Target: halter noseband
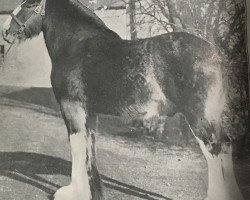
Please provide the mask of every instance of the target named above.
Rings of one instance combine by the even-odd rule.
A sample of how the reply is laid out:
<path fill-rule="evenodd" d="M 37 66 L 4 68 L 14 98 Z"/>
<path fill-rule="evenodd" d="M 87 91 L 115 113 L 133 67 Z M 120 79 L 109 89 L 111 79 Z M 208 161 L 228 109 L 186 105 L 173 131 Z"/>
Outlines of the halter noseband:
<path fill-rule="evenodd" d="M 10 15 L 15 22 L 20 26 L 19 31 L 18 29 L 17 33 L 20 34 L 24 32 L 27 37 L 30 37 L 31 35 L 29 31 L 27 30 L 26 25 L 27 21 L 31 18 L 33 14 L 27 19 L 24 23 L 20 21 L 17 17 L 17 16 L 12 13 Z M 34 11 L 36 14 L 40 14 L 42 16 L 46 15 L 45 14 L 45 8 L 46 0 L 42 0 L 38 6 L 34 9 Z M 22 5 L 27 2 L 25 1 L 20 5 Z"/>

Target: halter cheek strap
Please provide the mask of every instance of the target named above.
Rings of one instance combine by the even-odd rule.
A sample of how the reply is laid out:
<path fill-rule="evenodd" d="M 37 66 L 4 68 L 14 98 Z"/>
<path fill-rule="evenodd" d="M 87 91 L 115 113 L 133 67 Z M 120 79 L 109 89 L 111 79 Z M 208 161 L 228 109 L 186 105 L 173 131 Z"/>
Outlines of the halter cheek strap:
<path fill-rule="evenodd" d="M 15 21 L 19 26 L 24 26 L 24 25 L 12 12 L 10 15 Z"/>
<path fill-rule="evenodd" d="M 28 20 L 24 23 L 19 20 L 12 12 L 10 15 L 20 27 L 20 29 L 18 31 L 19 35 L 20 34 L 24 32 L 27 37 L 30 37 L 31 35 L 30 31 L 26 28 L 26 24 L 29 19 L 26 19 Z M 34 11 L 36 14 L 40 14 L 42 16 L 46 15 L 45 14 L 45 10 L 46 0 L 42 0 L 38 6 L 34 9 Z M 25 0 L 24 4 L 26 2 Z M 32 16 L 31 14 L 30 18 Z"/>
<path fill-rule="evenodd" d="M 42 0 L 40 4 L 40 5 L 35 8 L 34 12 L 43 16 L 45 15 L 45 10 L 46 0 Z"/>

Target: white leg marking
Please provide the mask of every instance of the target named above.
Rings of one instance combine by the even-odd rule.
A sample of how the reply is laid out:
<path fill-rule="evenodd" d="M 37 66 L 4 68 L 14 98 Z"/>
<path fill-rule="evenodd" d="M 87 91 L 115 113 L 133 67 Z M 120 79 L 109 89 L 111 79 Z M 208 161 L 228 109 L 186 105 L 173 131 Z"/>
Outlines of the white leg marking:
<path fill-rule="evenodd" d="M 70 139 L 70 143 L 72 159 L 72 164 L 71 185 L 60 188 L 55 194 L 55 200 L 91 200 L 91 192 L 87 170 L 88 167 L 86 161 L 88 144 L 89 142 L 87 138 L 87 131 L 85 126 L 86 122 L 86 115 L 84 111 L 81 106 L 81 103 L 65 101 L 66 102 L 62 102 L 62 106 L 65 117 L 68 122 L 73 130 L 71 130 L 69 138 Z"/>
<path fill-rule="evenodd" d="M 72 157 L 72 180 L 71 184 L 79 191 L 81 191 L 81 199 L 91 199 L 91 193 L 90 189 L 89 180 L 87 172 L 86 154 L 87 144 L 88 146 L 87 141 L 84 133 L 77 133 L 70 136 L 70 142 Z"/>
<path fill-rule="evenodd" d="M 224 151 L 226 148 L 226 153 L 223 152 L 223 146 L 222 148 L 222 152 L 217 156 L 210 153 L 202 140 L 195 136 L 195 134 L 189 124 L 189 126 L 191 131 L 198 142 L 204 156 L 205 156 L 208 166 L 208 185 L 207 196 L 205 200 L 244 200 L 244 199 L 236 181 L 233 165 L 232 154 L 232 147 L 224 147 Z"/>
<path fill-rule="evenodd" d="M 71 184 L 68 186 L 63 187 L 58 190 L 57 191 L 54 196 L 54 200 L 90 200 L 91 198 L 91 193 L 87 171 L 86 160 L 86 156 L 87 140 L 85 136 L 85 133 L 78 132 L 78 133 L 70 135 L 70 142 L 72 158 L 72 171 Z"/>
<path fill-rule="evenodd" d="M 151 99 L 145 106 L 145 110 L 147 113 L 145 117 L 145 119 L 151 118 L 153 116 L 159 116 L 159 102 L 165 103 L 166 102 L 166 98 L 160 86 L 157 81 L 154 73 L 154 69 L 151 67 L 147 70 L 146 81 L 151 92 Z"/>
<path fill-rule="evenodd" d="M 215 79 L 216 79 L 214 83 L 208 91 L 207 98 L 205 104 L 205 115 L 206 119 L 210 122 L 214 121 L 218 122 L 221 121 L 221 114 L 223 111 L 225 107 L 225 95 L 223 90 L 222 75 L 220 70 L 214 70 L 215 75 Z"/>
<path fill-rule="evenodd" d="M 226 153 L 221 153 L 217 156 L 211 154 L 207 149 L 204 143 L 200 139 L 196 137 L 196 138 L 199 143 L 201 149 L 207 161 L 208 167 L 208 185 L 207 196 L 206 200 L 243 200 L 243 197 L 239 189 L 238 185 L 236 181 L 235 175 L 233 167 L 232 152 L 232 147 L 228 148 Z"/>

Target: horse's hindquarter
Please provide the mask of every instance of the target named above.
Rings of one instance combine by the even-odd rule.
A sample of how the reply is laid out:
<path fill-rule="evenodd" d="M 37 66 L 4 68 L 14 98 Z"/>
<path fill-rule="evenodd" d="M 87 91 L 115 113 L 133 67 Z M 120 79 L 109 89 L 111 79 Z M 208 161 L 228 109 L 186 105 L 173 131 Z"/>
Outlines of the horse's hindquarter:
<path fill-rule="evenodd" d="M 216 87 L 222 89 L 222 85 L 220 63 L 217 53 L 212 46 L 202 39 L 186 33 L 175 33 L 169 34 L 168 38 L 160 37 L 156 43 L 160 47 L 158 51 L 161 56 L 164 60 L 164 64 L 155 66 L 158 71 L 157 73 L 160 81 L 164 83 L 163 88 L 167 97 L 176 104 L 180 112 L 182 112 L 188 117 L 193 118 L 196 114 L 196 117 L 204 117 L 206 110 L 206 105 L 209 100 L 209 95 L 213 95 L 218 96 L 222 94 L 218 91 L 210 89 Z M 155 63 L 157 63 L 158 54 L 155 54 Z M 160 65 L 161 69 L 158 69 Z"/>

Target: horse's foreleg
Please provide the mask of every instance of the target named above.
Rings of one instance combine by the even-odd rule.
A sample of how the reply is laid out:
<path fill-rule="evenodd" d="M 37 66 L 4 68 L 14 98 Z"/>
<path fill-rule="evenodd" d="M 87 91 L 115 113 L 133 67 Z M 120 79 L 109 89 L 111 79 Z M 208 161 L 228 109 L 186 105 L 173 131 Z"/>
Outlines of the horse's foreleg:
<path fill-rule="evenodd" d="M 72 161 L 72 167 L 71 182 L 69 186 L 62 187 L 54 194 L 55 200 L 97 200 L 102 199 L 101 194 L 97 194 L 99 192 L 101 192 L 99 175 L 95 163 L 95 159 L 94 144 L 93 137 L 88 130 L 86 125 L 87 117 L 85 111 L 82 107 L 80 102 L 75 102 L 65 101 L 61 103 L 62 112 L 68 131 L 71 151 Z M 99 188 L 94 188 L 96 186 Z M 97 192 L 94 190 L 99 190 Z"/>

